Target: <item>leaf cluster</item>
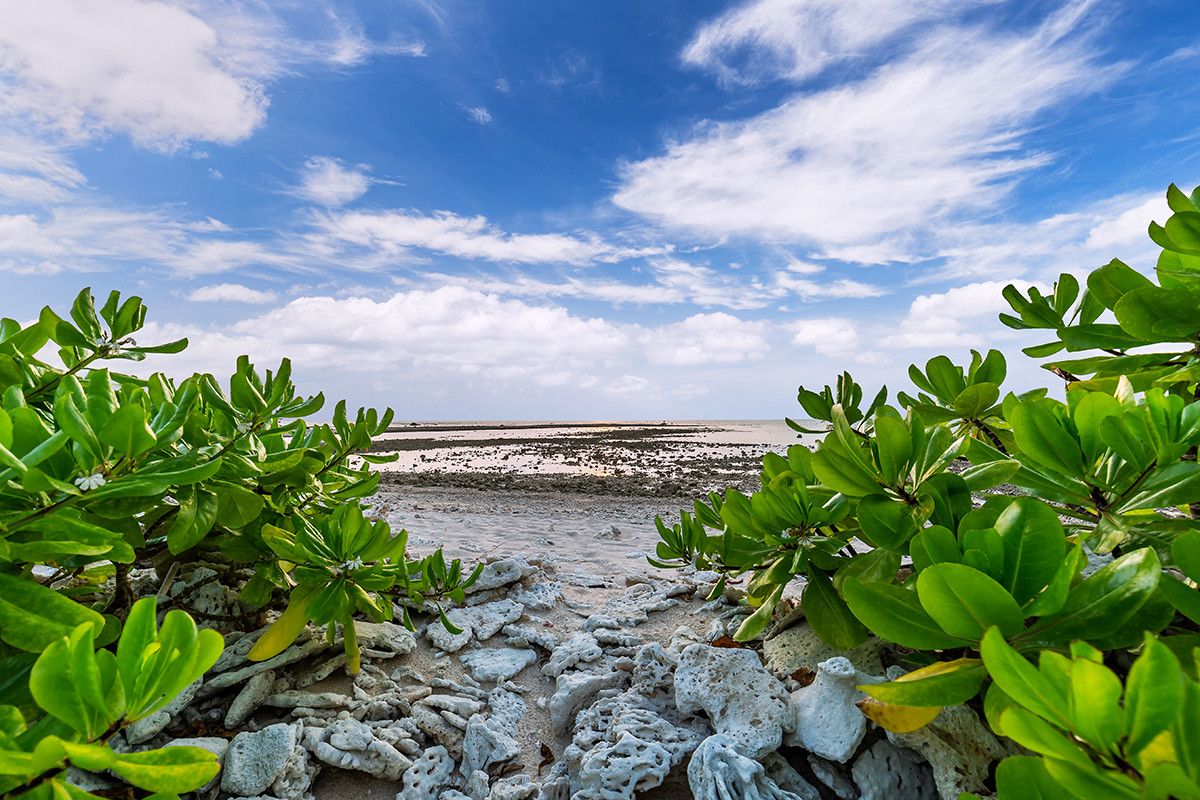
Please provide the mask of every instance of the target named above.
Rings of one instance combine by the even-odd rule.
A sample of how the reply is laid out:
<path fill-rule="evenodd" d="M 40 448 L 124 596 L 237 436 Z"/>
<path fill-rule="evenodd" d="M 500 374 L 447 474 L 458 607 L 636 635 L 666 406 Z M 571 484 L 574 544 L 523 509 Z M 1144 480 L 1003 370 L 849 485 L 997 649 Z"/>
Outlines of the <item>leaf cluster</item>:
<path fill-rule="evenodd" d="M 1057 340 L 1024 350 L 1031 357 L 1087 352 L 1085 357 L 1049 362 L 1046 367 L 1067 381 L 1067 402 L 1050 399 L 1045 389 L 1003 393 L 1007 367 L 1001 352 L 974 352 L 965 368 L 940 355 L 908 371 L 916 391 L 897 393 L 898 408 L 886 404 L 886 387 L 862 410 L 863 389 L 846 373 L 819 393 L 800 388 L 798 399 L 817 427 L 788 422 L 798 432 L 823 434 L 813 451 L 801 444 L 764 458 L 760 489 L 748 497 L 734 490 L 712 495 L 670 528 L 660 521 L 657 566 L 695 565 L 722 573 L 722 582 L 745 577 L 746 602 L 755 609 L 734 636 L 743 642 L 762 634 L 789 581 L 804 578 L 801 606 L 815 633 L 838 651 L 860 644 L 870 633 L 910 650 L 911 672 L 898 680 L 864 687 L 863 713 L 891 730 L 913 730 L 931 721 L 943 707 L 983 695 L 991 727 L 1039 755 L 1007 760 L 997 776 L 1001 797 L 1200 797 L 1196 696 L 1200 632 L 1200 340 L 1200 189 L 1188 196 L 1172 185 L 1167 197 L 1174 216 L 1149 232 L 1162 249 L 1156 282 L 1116 260 L 1092 272 L 1084 283 L 1063 273 L 1049 295 L 1008 286 L 1003 293 L 1016 315 L 1000 315 L 1009 328 L 1052 330 Z M 1152 695 L 1161 682 L 1169 702 Z"/>

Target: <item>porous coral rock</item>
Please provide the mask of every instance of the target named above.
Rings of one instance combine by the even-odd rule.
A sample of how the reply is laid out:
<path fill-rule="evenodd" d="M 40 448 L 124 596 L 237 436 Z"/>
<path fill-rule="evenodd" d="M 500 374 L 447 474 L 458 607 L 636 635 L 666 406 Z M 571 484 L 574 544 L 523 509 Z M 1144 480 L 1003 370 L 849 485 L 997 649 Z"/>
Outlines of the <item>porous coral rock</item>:
<path fill-rule="evenodd" d="M 403 626 L 388 621 L 377 623 L 355 619 L 354 624 L 356 637 L 364 654 L 380 658 L 387 658 L 409 653 L 415 646 L 416 642 L 414 635 Z"/>
<path fill-rule="evenodd" d="M 704 643 L 703 639 L 694 631 L 690 628 L 686 626 L 679 626 L 672 634 L 667 647 L 668 651 L 678 655 L 692 645 Z"/>
<path fill-rule="evenodd" d="M 325 639 L 317 639 L 300 644 L 294 644 L 279 654 L 265 661 L 254 663 L 236 670 L 224 672 L 209 680 L 200 687 L 196 697 L 204 698 L 230 687 L 242 684 L 254 675 L 286 666 L 322 652 L 331 646 Z"/>
<path fill-rule="evenodd" d="M 600 691 L 615 688 L 621 685 L 627 676 L 624 672 L 612 672 L 605 674 L 563 673 L 556 678 L 556 693 L 550 698 L 549 713 L 554 732 L 561 735 L 566 733 L 579 710 L 592 702 Z"/>
<path fill-rule="evenodd" d="M 235 729 L 243 725 L 272 692 L 275 676 L 275 672 L 269 670 L 253 676 L 249 679 L 231 703 L 224 716 L 224 728 L 229 729 Z"/>
<path fill-rule="evenodd" d="M 454 761 L 460 761 L 462 757 L 462 747 L 465 732 L 449 722 L 439 713 L 427 706 L 421 705 L 414 705 L 409 719 L 427 737 L 448 752 Z"/>
<path fill-rule="evenodd" d="M 767 776 L 763 764 L 741 754 L 731 741 L 723 734 L 716 734 L 704 740 L 693 754 L 687 770 L 689 783 L 695 800 L 807 800 L 802 796 L 783 789 Z"/>
<path fill-rule="evenodd" d="M 185 688 L 169 703 L 157 712 L 135 722 L 128 726 L 124 732 L 128 744 L 139 744 L 149 740 L 166 728 L 172 719 L 190 705 L 195 698 L 203 682 L 203 678 L 199 678 Z"/>
<path fill-rule="evenodd" d="M 587 662 L 594 662 L 603 657 L 603 652 L 596 639 L 591 633 L 584 631 L 579 631 L 572 634 L 568 640 L 555 648 L 548 663 L 542 667 L 542 674 L 556 677 L 569 669 L 576 668 L 579 664 Z"/>
<path fill-rule="evenodd" d="M 519 774 L 498 779 L 492 786 L 486 797 L 486 800 L 526 800 L 531 797 L 537 792 L 539 787 L 526 775 Z"/>
<path fill-rule="evenodd" d="M 435 746 L 427 749 L 402 776 L 402 789 L 396 796 L 396 800 L 436 800 L 440 792 L 450 784 L 450 779 L 455 766 L 455 761 L 443 746 Z"/>
<path fill-rule="evenodd" d="M 866 718 L 854 704 L 865 695 L 856 688 L 860 682 L 858 673 L 848 659 L 838 656 L 818 664 L 816 677 L 810 685 L 797 690 L 791 695 L 791 705 L 794 715 L 794 731 L 785 740 L 788 745 L 801 747 L 816 755 L 841 763 L 845 762 L 854 754 L 866 733 Z"/>
<path fill-rule="evenodd" d="M 445 614 L 451 623 L 462 630 L 462 634 L 453 634 L 437 621 L 427 626 L 427 636 L 435 646 L 446 652 L 457 652 L 473 638 L 483 641 L 498 633 L 505 625 L 518 621 L 524 612 L 523 605 L 506 599 L 473 607 L 453 609 Z"/>
<path fill-rule="evenodd" d="M 863 643 L 848 651 L 837 651 L 822 642 L 807 622 L 801 622 L 764 641 L 763 650 L 769 668 L 777 675 L 786 676 L 803 667 L 815 668 L 820 663 L 839 656 L 847 659 L 861 672 L 870 675 L 883 675 L 885 670 L 883 659 L 888 645 L 874 637 L 870 637 Z"/>
<path fill-rule="evenodd" d="M 903 755 L 897 747 L 885 739 L 880 739 L 856 759 L 851 771 L 853 782 L 857 787 L 861 800 L 892 800 L 897 797 L 909 800 L 936 800 L 937 794 L 930 767 L 926 764 L 918 764 Z"/>
<path fill-rule="evenodd" d="M 678 664 L 678 656 L 665 650 L 659 642 L 652 642 L 639 648 L 634 659 L 633 680 L 632 685 L 635 690 L 648 697 L 666 697 L 672 693 L 674 686 L 674 671 Z"/>
<path fill-rule="evenodd" d="M 589 616 L 584 625 L 586 630 L 593 631 L 599 628 L 618 629 L 637 626 L 648 621 L 650 612 L 662 611 L 678 605 L 681 601 L 677 599 L 679 592 L 677 587 L 682 587 L 684 593 L 689 592 L 691 588 L 681 584 L 656 583 L 652 584 L 639 583 L 629 587 L 621 597 L 609 599 L 600 610 Z"/>
<path fill-rule="evenodd" d="M 339 768 L 364 772 L 375 777 L 395 780 L 414 763 L 387 741 L 377 738 L 370 726 L 353 719 L 339 719 L 324 729 L 309 727 L 305 729 L 303 739 L 304 746 L 321 761 Z"/>
<path fill-rule="evenodd" d="M 551 652 L 559 643 L 559 638 L 547 625 L 547 621 L 533 618 L 530 624 L 520 625 L 510 624 L 503 627 L 502 632 L 507 636 L 506 643 L 510 646 L 525 648 L 535 646 Z"/>
<path fill-rule="evenodd" d="M 320 708 L 345 708 L 350 705 L 351 699 L 344 694 L 333 692 L 311 692 L 299 690 L 287 690 L 270 695 L 263 702 L 264 706 L 280 708 L 297 708 L 302 707 L 315 709 Z"/>
<path fill-rule="evenodd" d="M 715 731 L 726 735 L 728 741 L 740 752 L 752 758 L 760 758 L 780 746 L 784 731 L 793 731 L 795 723 L 783 686 L 763 668 L 754 652 L 746 649 L 716 648 L 700 644 L 687 647 L 680 656 L 674 679 L 675 703 L 679 710 L 687 713 L 702 709 L 706 712 Z"/>
<path fill-rule="evenodd" d="M 670 753 L 659 744 L 637 738 L 630 731 L 624 731 L 614 743 L 601 743 L 584 755 L 580 763 L 579 772 L 580 789 L 572 795 L 572 800 L 633 800 L 635 793 L 660 785 L 672 766 Z"/>
<path fill-rule="evenodd" d="M 272 794 L 280 800 L 312 800 L 309 790 L 315 777 L 320 770 L 320 763 L 310 759 L 308 750 L 303 747 L 295 747 L 271 786 Z"/>
<path fill-rule="evenodd" d="M 764 765 L 766 777 L 772 781 L 781 789 L 796 795 L 805 800 L 821 800 L 821 794 L 819 790 L 805 779 L 800 774 L 778 751 L 768 755 L 759 761 Z M 887 800 L 902 800 L 900 795 Z"/>
<path fill-rule="evenodd" d="M 538 569 L 520 556 L 512 556 L 485 564 L 476 581 L 469 587 L 465 591 L 468 595 L 501 587 L 520 581 L 534 574 Z"/>
<path fill-rule="evenodd" d="M 472 676 L 479 681 L 497 682 L 511 679 L 538 659 L 532 651 L 507 648 L 486 648 L 472 651 L 460 656 L 460 660 Z"/>
<path fill-rule="evenodd" d="M 895 745 L 915 751 L 929 761 L 938 791 L 943 800 L 956 800 L 962 792 L 988 793 L 985 783 L 991 770 L 992 762 L 1017 753 L 1015 746 L 1002 744 L 981 722 L 973 710 L 963 705 L 944 707 L 936 718 L 928 725 L 908 733 L 887 732 L 887 738 Z"/>
<path fill-rule="evenodd" d="M 461 717 L 466 718 L 483 710 L 486 704 L 473 698 L 450 695 L 428 695 L 417 701 L 418 704 L 428 706 L 439 711 L 449 711 Z"/>
<path fill-rule="evenodd" d="M 509 591 L 508 598 L 531 609 L 546 611 L 554 609 L 561 602 L 565 599 L 561 583 L 557 581 L 535 583 L 531 586 L 522 586 L 516 587 Z"/>
<path fill-rule="evenodd" d="M 225 755 L 221 789 L 231 795 L 245 797 L 260 795 L 274 782 L 283 771 L 297 744 L 297 732 L 292 725 L 280 723 L 269 726 L 258 732 L 244 732 L 237 734 L 230 743 Z"/>

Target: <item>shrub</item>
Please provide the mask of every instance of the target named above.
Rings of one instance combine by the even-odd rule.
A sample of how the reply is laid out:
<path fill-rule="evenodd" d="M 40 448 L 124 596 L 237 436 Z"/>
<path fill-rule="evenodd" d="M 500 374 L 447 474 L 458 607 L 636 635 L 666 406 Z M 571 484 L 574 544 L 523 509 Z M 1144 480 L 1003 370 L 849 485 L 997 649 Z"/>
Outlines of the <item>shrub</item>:
<path fill-rule="evenodd" d="M 975 353 L 966 369 L 942 355 L 908 371 L 917 394 L 898 393 L 899 408 L 886 405 L 886 388 L 863 410 L 861 389 L 847 373 L 818 393 L 800 387 L 798 399 L 808 416 L 828 424 L 815 453 L 799 445 L 765 457 L 760 489 L 748 497 L 733 490 L 711 495 L 670 527 L 658 520 L 657 566 L 698 565 L 728 577 L 747 576 L 746 601 L 757 608 L 734 637 L 746 641 L 762 633 L 788 582 L 800 574 L 808 580 L 800 602 L 811 627 L 830 646 L 845 651 L 871 634 L 913 650 L 907 658 L 916 669 L 899 680 L 865 687 L 864 713 L 892 730 L 911 730 L 932 720 L 942 706 L 970 700 L 983 692 L 991 726 L 1039 755 L 1004 761 L 996 777 L 1001 797 L 1200 797 L 1200 689 L 1197 682 L 1200 607 L 1200 465 L 1200 188 L 1189 197 L 1172 185 L 1167 195 L 1173 214 L 1164 226 L 1150 225 L 1151 238 L 1162 247 L 1156 282 L 1116 260 L 1090 273 L 1085 286 L 1064 272 L 1049 296 L 1008 286 L 1003 293 L 1016 315 L 1000 315 L 1010 328 L 1052 330 L 1056 340 L 1024 349 L 1028 356 L 1089 353 L 1043 365 L 1066 382 L 1067 402 L 1049 399 L 1045 389 L 1001 395 L 1007 366 L 1000 352 Z M 1023 495 L 992 494 L 976 509 L 971 495 L 1013 483 Z M 1138 655 L 1128 671 L 1108 668 L 1130 661 L 1105 657 L 1116 650 Z M 1110 554 L 1113 560 L 1082 578 L 1089 560 Z"/>
<path fill-rule="evenodd" d="M 163 706 L 217 660 L 222 640 L 213 631 L 199 631 L 187 612 L 168 610 L 157 631 L 153 600 L 137 600 L 129 579 L 130 566 L 152 564 L 167 572 L 171 563 L 202 558 L 252 573 L 239 594 L 245 606 L 257 610 L 288 595 L 288 608 L 258 642 L 250 657 L 267 658 L 285 649 L 309 621 L 326 626 L 331 642 L 340 627 L 352 670 L 360 661 L 351 617 L 360 611 L 377 621 L 390 619 L 397 602 L 409 627 L 408 608 L 457 596 L 474 580 L 437 553 L 418 561 L 406 558 L 404 531 L 393 537 L 386 522 L 366 519 L 362 499 L 374 494 L 379 477 L 370 466 L 395 457 L 365 454 L 372 437 L 387 429 L 393 413 L 360 408 L 352 419 L 339 402 L 327 424 L 304 421 L 324 406 L 324 396 L 299 397 L 290 379 L 290 361 L 260 375 L 243 355 L 224 390 L 211 374 L 197 374 L 177 382 L 158 372 L 145 379 L 109 371 L 103 363 L 182 351 L 187 340 L 143 347 L 132 337 L 143 327 L 146 311 L 141 299 L 112 292 L 99 310 L 87 288 L 76 299 L 67 320 L 46 308 L 32 325 L 0 319 L 0 795 L 84 796 L 58 779 L 69 762 L 86 769 L 111 769 L 141 788 L 170 794 L 196 787 L 216 774 L 213 756 L 186 748 L 117 755 L 104 745 L 119 729 Z M 242 617 L 190 611 L 219 627 L 258 622 L 259 612 Z M 39 357 L 49 344 L 57 346 L 58 367 Z"/>

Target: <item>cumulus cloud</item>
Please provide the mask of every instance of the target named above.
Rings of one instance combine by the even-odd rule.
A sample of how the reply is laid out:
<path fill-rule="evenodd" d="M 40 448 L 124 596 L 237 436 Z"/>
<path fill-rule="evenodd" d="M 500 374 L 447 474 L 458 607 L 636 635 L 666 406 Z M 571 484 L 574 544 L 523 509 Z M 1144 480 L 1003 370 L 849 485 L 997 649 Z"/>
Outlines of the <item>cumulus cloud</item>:
<path fill-rule="evenodd" d="M 667 146 L 664 154 L 625 165 L 613 203 L 668 226 L 692 230 L 708 236 L 743 235 L 778 241 L 808 242 L 844 258 L 855 253 L 874 262 L 912 257 L 920 236 L 939 221 L 997 206 L 1016 177 L 1053 157 L 1023 148 L 1023 134 L 1041 112 L 1102 87 L 1115 73 L 1095 65 L 1084 35 L 1078 33 L 1084 5 L 1071 5 L 1027 33 L 1001 33 L 981 27 L 943 27 L 928 29 L 907 49 L 854 82 L 796 93 L 775 108 L 745 120 L 703 123 Z"/>
<path fill-rule="evenodd" d="M 326 37 L 300 38 L 291 33 L 289 23 L 265 5 L 236 3 L 208 4 L 162 2 L 158 0 L 41 0 L 7 6 L 0 34 L 0 109 L 7 116 L 47 126 L 75 141 L 110 131 L 125 132 L 140 146 L 169 151 L 195 140 L 230 144 L 247 138 L 264 122 L 268 103 L 265 88 L 270 81 L 305 64 L 353 66 L 376 54 L 421 55 L 420 43 L 371 42 L 356 21 L 339 18 L 330 8 L 321 9 Z M 303 9 L 287 9 L 298 15 Z"/>
<path fill-rule="evenodd" d="M 292 195 L 300 199 L 329 207 L 340 206 L 353 201 L 365 194 L 373 181 L 367 174 L 365 165 L 347 166 L 337 159 L 323 156 L 314 156 L 306 161 L 301 176 L 301 183 L 290 191 Z"/>
<path fill-rule="evenodd" d="M 202 287 L 191 292 L 186 296 L 187 300 L 194 302 L 231 302 L 261 304 L 275 302 L 278 298 L 276 293 L 269 291 L 256 290 L 240 284 L 224 283 Z"/>
<path fill-rule="evenodd" d="M 840 317 L 802 319 L 784 326 L 792 335 L 792 344 L 801 347 L 810 347 L 820 354 L 830 356 L 844 356 L 856 350 L 859 342 L 859 336 L 856 324 L 851 320 Z"/>
<path fill-rule="evenodd" d="M 639 339 L 647 349 L 649 360 L 653 363 L 683 365 L 718 363 L 734 363 L 763 358 L 770 348 L 763 336 L 765 325 L 760 322 L 745 321 L 725 313 L 696 314 L 678 323 L 666 325 L 642 335 Z"/>
<path fill-rule="evenodd" d="M 880 345 L 887 348 L 920 348 L 983 347 L 996 338 L 995 333 L 987 335 L 971 329 L 971 322 L 987 317 L 989 331 L 995 331 L 997 314 L 1011 311 L 1002 294 L 1003 287 L 1011 282 L 1024 292 L 1031 284 L 1026 281 L 985 281 L 968 284 L 950 289 L 945 292 L 918 296 L 912 301 L 907 315 L 896 332 L 879 340 Z M 1040 286 L 1043 291 L 1048 287 Z"/>

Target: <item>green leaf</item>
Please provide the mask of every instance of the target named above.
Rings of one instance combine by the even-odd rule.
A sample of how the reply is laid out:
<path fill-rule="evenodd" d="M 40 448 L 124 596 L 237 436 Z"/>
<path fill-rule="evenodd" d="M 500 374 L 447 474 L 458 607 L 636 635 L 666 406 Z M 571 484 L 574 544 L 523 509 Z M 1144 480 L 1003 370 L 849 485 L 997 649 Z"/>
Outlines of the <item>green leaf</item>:
<path fill-rule="evenodd" d="M 1110 263 L 1093 271 L 1087 278 L 1088 292 L 1108 309 L 1113 309 L 1119 300 L 1128 292 L 1154 285 L 1148 278 L 1117 259 L 1113 259 Z"/>
<path fill-rule="evenodd" d="M 901 554 L 905 552 L 905 544 L 919 529 L 917 521 L 913 518 L 910 508 L 904 503 L 882 494 L 870 494 L 860 500 L 857 509 L 858 519 L 864 535 L 877 547 Z"/>
<path fill-rule="evenodd" d="M 1178 537 L 1172 545 L 1172 555 L 1176 565 L 1192 580 L 1200 582 L 1200 532 L 1189 532 Z"/>
<path fill-rule="evenodd" d="M 989 675 L 1005 694 L 1021 706 L 1057 727 L 1065 729 L 1070 728 L 1070 721 L 1067 715 L 1068 700 L 1064 692 L 1055 687 L 1041 672 L 1010 647 L 999 627 L 990 627 L 982 638 L 980 652 Z M 1006 724 L 1004 734 L 1009 735 Z"/>
<path fill-rule="evenodd" d="M 1043 404 L 1051 401 L 1037 401 L 1018 404 L 1009 418 L 1016 441 L 1022 455 L 1044 467 L 1068 476 L 1081 476 L 1086 474 L 1082 453 L 1078 441 L 1066 430 L 1061 421 Z"/>
<path fill-rule="evenodd" d="M 994 524 L 1004 548 L 1004 570 L 1000 583 L 1011 595 L 1022 606 L 1044 589 L 1052 580 L 1062 563 L 1065 552 L 1065 538 L 1061 522 L 1054 510 L 1041 501 L 1027 497 L 1017 497 L 1000 516 Z"/>
<path fill-rule="evenodd" d="M 1143 796 L 1139 786 L 1130 778 L 1114 770 L 1103 770 L 1085 761 L 1073 762 L 1052 758 L 1045 761 L 1045 767 L 1050 776 L 1059 783 L 1067 787 L 1077 796 L 1085 798 L 1105 798 L 1105 800 L 1142 800 Z"/>
<path fill-rule="evenodd" d="M 1030 756 L 1013 756 L 1003 760 L 996 769 L 996 784 L 999 796 L 1004 800 L 1063 800 L 1063 789 L 1046 771 L 1042 759 Z"/>
<path fill-rule="evenodd" d="M 962 417 L 970 419 L 978 418 L 982 413 L 994 405 L 999 398 L 999 388 L 993 383 L 976 383 L 966 388 L 955 397 L 953 401 L 954 408 Z"/>
<path fill-rule="evenodd" d="M 62 595 L 33 581 L 0 574 L 0 640 L 19 649 L 34 652 L 42 651 L 53 642 L 71 633 L 78 625 L 86 623 L 92 625 L 96 634 L 104 628 L 104 619 L 102 615 L 73 601 Z"/>
<path fill-rule="evenodd" d="M 922 606 L 946 633 L 971 641 L 979 641 L 989 627 L 996 626 L 1007 636 L 1015 636 L 1024 629 L 1022 611 L 1010 593 L 994 580 L 980 571 L 961 564 L 944 563 L 933 565 L 922 571 L 917 577 L 917 590 Z"/>
<path fill-rule="evenodd" d="M 1152 548 L 1144 548 L 1122 556 L 1099 570 L 1071 590 L 1063 607 L 1058 613 L 1043 618 L 1034 625 L 1030 635 L 1040 638 L 1049 637 L 1049 641 L 1065 643 L 1075 639 L 1089 640 L 1102 637 L 1118 629 L 1137 612 L 1160 584 L 1161 566 Z"/>
<path fill-rule="evenodd" d="M 1123 688 L 1120 679 L 1103 665 L 1087 659 L 1075 659 L 1070 674 L 1070 709 L 1076 731 L 1097 750 L 1110 752 L 1125 729 L 1125 715 L 1120 703 Z"/>
<path fill-rule="evenodd" d="M 1133 336 L 1149 341 L 1189 341 L 1200 328 L 1200 302 L 1189 292 L 1174 291 L 1154 286 L 1150 286 L 1127 293 L 1115 304 L 1114 313 L 1123 329 Z"/>
<path fill-rule="evenodd" d="M 1125 706 L 1129 720 L 1128 738 L 1124 751 L 1131 755 L 1137 755 L 1177 719 L 1183 699 L 1185 679 L 1179 661 L 1169 648 L 1147 633 L 1143 652 L 1134 663 L 1127 676 Z"/>
<path fill-rule="evenodd" d="M 130 403 L 120 407 L 102 426 L 98 434 L 100 442 L 112 448 L 122 455 L 131 458 L 136 457 L 156 446 L 157 440 L 154 433 L 147 423 L 144 409 L 136 403 Z"/>
<path fill-rule="evenodd" d="M 1012 479 L 1017 473 L 1021 466 L 1020 462 L 1014 459 L 1003 459 L 973 466 L 962 472 L 961 476 L 971 491 L 978 492 L 993 488 Z"/>
<path fill-rule="evenodd" d="M 777 584 L 767 598 L 755 612 L 745 619 L 733 636 L 735 641 L 743 642 L 753 640 L 761 634 L 770 620 L 774 610 L 782 596 L 786 584 Z"/>
<path fill-rule="evenodd" d="M 202 488 L 189 487 L 182 488 L 178 493 L 179 511 L 167 534 L 167 541 L 170 552 L 176 555 L 186 551 L 201 541 L 211 530 L 216 521 L 219 508 L 218 496 L 214 493 Z"/>
<path fill-rule="evenodd" d="M 809 572 L 808 581 L 801 599 L 801 606 L 813 630 L 824 643 L 836 650 L 842 651 L 849 650 L 865 641 L 869 631 L 852 613 L 846 603 L 837 593 L 827 575 L 819 570 L 814 569 Z M 782 595 L 782 586 L 778 591 Z"/>
<path fill-rule="evenodd" d="M 882 583 L 862 583 L 852 579 L 844 581 L 843 591 L 847 603 L 854 615 L 879 637 L 903 646 L 920 650 L 936 650 L 963 647 L 967 640 L 947 634 L 923 608 L 916 593 L 895 585 Z"/>
<path fill-rule="evenodd" d="M 947 662 L 937 662 L 909 673 L 893 681 L 857 687 L 870 696 L 890 704 L 921 707 L 942 707 L 966 702 L 977 695 L 987 674 L 980 659 L 962 658 Z"/>
<path fill-rule="evenodd" d="M 263 497 L 243 485 L 226 481 L 212 480 L 205 487 L 215 493 L 218 499 L 218 510 L 217 523 L 223 527 L 232 530 L 240 529 L 260 515 L 265 505 Z"/>
<path fill-rule="evenodd" d="M 216 755 L 206 750 L 195 747 L 180 746 L 142 752 L 118 754 L 111 768 L 113 772 L 138 788 L 150 791 L 177 794 L 190 791 L 204 785 L 218 774 L 220 767 Z"/>
<path fill-rule="evenodd" d="M 1160 587 L 1167 599 L 1176 610 L 1194 622 L 1200 623 L 1200 591 L 1185 584 L 1173 575 L 1166 574 L 1160 582 Z"/>

